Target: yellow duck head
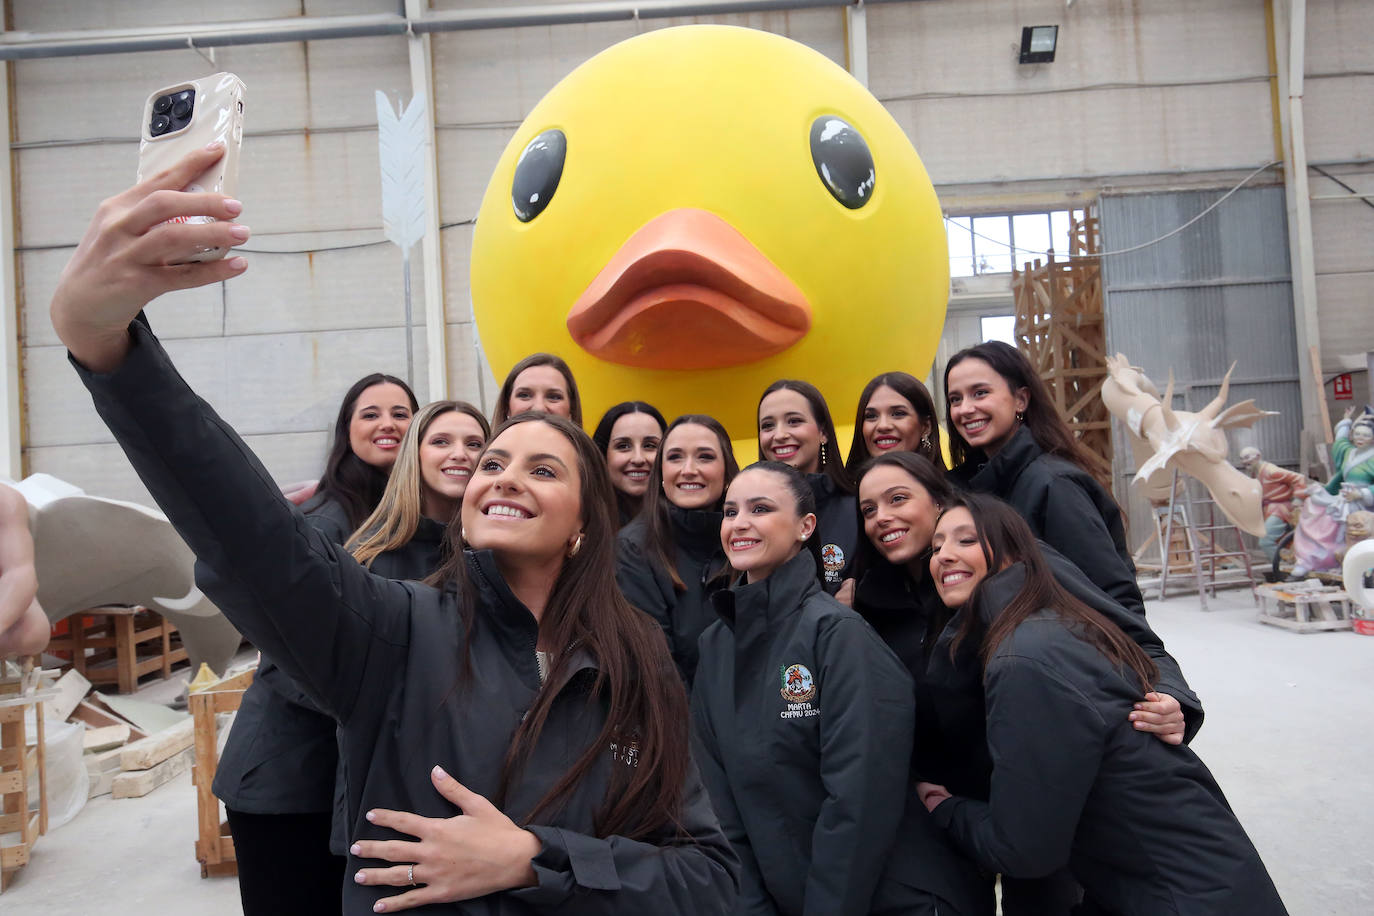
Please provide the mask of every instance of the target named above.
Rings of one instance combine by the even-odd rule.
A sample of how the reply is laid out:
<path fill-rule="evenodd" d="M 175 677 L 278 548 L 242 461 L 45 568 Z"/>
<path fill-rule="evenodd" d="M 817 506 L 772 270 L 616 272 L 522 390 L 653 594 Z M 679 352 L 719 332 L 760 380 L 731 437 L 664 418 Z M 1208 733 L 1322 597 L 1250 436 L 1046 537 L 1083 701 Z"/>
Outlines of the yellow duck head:
<path fill-rule="evenodd" d="M 737 437 L 753 435 L 757 397 L 773 379 L 796 376 L 818 385 L 843 423 L 865 382 L 877 372 L 900 369 L 924 376 L 939 340 L 948 294 L 948 259 L 942 217 L 932 185 L 910 141 L 878 101 L 843 69 L 805 45 L 769 33 L 725 26 L 689 26 L 649 32 L 618 44 L 586 61 L 555 86 L 531 112 L 503 153 L 482 201 L 473 239 L 470 281 L 483 349 L 499 379 L 516 361 L 537 350 L 560 354 L 575 371 L 589 425 L 615 402 L 639 398 L 654 404 L 669 418 L 688 412 L 713 414 Z"/>

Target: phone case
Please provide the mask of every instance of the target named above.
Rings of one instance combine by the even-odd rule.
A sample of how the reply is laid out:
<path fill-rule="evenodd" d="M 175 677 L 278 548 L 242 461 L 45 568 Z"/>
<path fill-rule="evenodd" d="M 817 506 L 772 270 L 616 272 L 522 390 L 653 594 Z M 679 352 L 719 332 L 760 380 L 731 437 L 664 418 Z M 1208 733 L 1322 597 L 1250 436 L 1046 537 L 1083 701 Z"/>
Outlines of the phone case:
<path fill-rule="evenodd" d="M 212 167 L 188 185 L 185 190 L 218 192 L 233 197 L 236 193 L 242 130 L 245 87 L 242 81 L 233 73 L 221 72 L 208 77 L 175 84 L 152 93 L 144 105 L 137 178 L 140 182 L 173 165 L 189 152 L 217 140 L 225 144 L 225 153 Z M 154 136 L 152 125 L 155 118 L 165 114 L 153 110 L 159 99 L 189 91 L 193 92 L 189 121 L 177 127 L 178 118 L 167 117 L 171 129 Z M 224 257 L 228 248 L 213 248 L 192 256 L 189 261 L 208 261 Z M 212 216 L 178 218 L 186 222 L 211 222 Z"/>

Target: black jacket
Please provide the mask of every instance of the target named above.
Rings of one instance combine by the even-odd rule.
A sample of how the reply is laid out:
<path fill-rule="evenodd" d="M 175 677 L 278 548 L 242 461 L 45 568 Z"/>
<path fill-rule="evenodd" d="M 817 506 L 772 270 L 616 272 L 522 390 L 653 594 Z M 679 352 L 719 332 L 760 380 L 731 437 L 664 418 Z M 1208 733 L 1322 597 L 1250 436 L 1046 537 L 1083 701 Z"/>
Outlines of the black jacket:
<path fill-rule="evenodd" d="M 245 693 L 221 755 L 211 789 L 231 809 L 254 814 L 318 813 L 337 809 L 336 772 L 341 772 L 335 721 L 316 707 L 296 684 L 264 652 L 253 681 Z M 303 509 L 307 522 L 332 542 L 341 545 L 351 533 L 343 507 L 330 497 L 312 498 Z M 331 843 L 334 852 L 341 855 L 348 844 Z M 197 560 L 197 579 L 207 571 Z"/>
<path fill-rule="evenodd" d="M 630 603 L 653 618 L 661 627 L 684 682 L 690 691 L 698 661 L 698 639 L 705 628 L 717 618 L 710 602 L 710 581 L 727 566 L 719 535 L 723 516 L 720 511 L 686 510 L 670 505 L 669 514 L 674 545 L 676 570 L 686 590 L 678 593 L 668 572 L 657 559 L 646 552 L 647 522 L 642 515 L 620 531 L 617 540 L 617 581 Z"/>
<path fill-rule="evenodd" d="M 1121 512 L 1113 499 L 1090 474 L 1061 457 L 1045 454 L 1026 427 L 1021 425 L 1008 443 L 980 468 L 963 467 L 954 473 L 974 491 L 992 494 L 1006 501 L 1025 518 L 1036 537 L 1052 546 L 1080 568 L 1093 583 L 1127 609 L 1144 616 L 1144 602 L 1135 578 L 1135 567 L 1127 546 Z"/>
<path fill-rule="evenodd" d="M 958 794 L 987 799 L 993 765 L 986 738 L 986 718 L 981 662 L 978 656 L 978 636 L 965 640 L 952 660 L 950 649 L 961 622 L 952 618 L 942 631 L 930 653 L 924 682 L 919 686 L 918 711 L 921 731 L 936 734 L 931 754 L 917 760 L 925 779 L 945 785 Z M 1176 662 L 1142 616 L 1125 609 L 1088 580 L 1081 570 L 1047 545 L 1040 544 L 1057 582 L 1073 595 L 1108 618 L 1139 645 L 1155 663 L 1160 673 L 1155 688 L 1178 699 L 1185 716 L 1185 741 L 1190 741 L 1202 724 L 1203 714 L 1201 702 L 1188 684 Z M 939 600 L 931 584 L 924 584 L 916 590 L 938 605 Z M 923 750 L 929 745 L 923 741 L 918 747 Z"/>
<path fill-rule="evenodd" d="M 817 525 L 815 534 L 820 540 L 825 589 L 833 595 L 850 575 L 858 545 L 859 531 L 856 496 L 837 488 L 833 480 L 825 473 L 813 473 L 805 475 L 812 489 L 817 507 Z"/>
<path fill-rule="evenodd" d="M 468 554 L 467 564 L 481 594 L 465 615 L 456 592 L 373 576 L 306 523 L 240 438 L 180 378 L 151 332 L 139 321 L 131 325 L 132 347 L 121 367 L 104 376 L 78 369 L 100 413 L 163 511 L 209 571 L 202 587 L 251 641 L 272 655 L 292 679 L 341 724 L 350 775 L 349 813 L 355 839 L 397 839 L 398 834 L 370 825 L 361 815 L 373 806 L 398 809 L 429 817 L 450 817 L 457 812 L 431 786 L 430 771 L 437 763 L 475 792 L 494 798 L 512 734 L 540 688 L 536 620 L 504 584 L 489 553 Z M 612 766 L 627 765 L 607 752 L 550 823 L 530 826 L 543 845 L 533 862 L 538 885 L 423 911 L 483 914 L 723 913 L 733 904 L 736 861 L 720 830 L 694 767 L 689 769 L 679 831 L 667 828 L 652 843 L 594 836 L 593 815 L 603 799 Z M 596 661 L 584 654 L 559 668 L 566 675 L 544 688 L 558 691 L 539 745 L 507 792 L 504 811 L 521 821 L 604 724 L 605 704 L 587 700 Z M 346 882 L 343 895 L 345 913 L 371 913 L 374 902 L 395 890 Z M 360 866 L 386 864 L 349 857 L 349 875 Z M 460 674 L 466 656 L 469 677 Z"/>
<path fill-rule="evenodd" d="M 444 541 L 448 526 L 422 516 L 411 539 L 399 547 L 381 554 L 374 558 L 369 568 L 372 573 L 391 579 L 419 581 L 425 579 L 437 570 L 444 555 Z M 345 856 L 351 841 L 349 835 L 351 827 L 348 816 L 348 792 L 349 774 L 346 759 L 343 755 L 338 755 L 334 789 L 333 817 L 329 848 L 334 855 Z M 344 737 L 333 719 L 329 720 L 338 747 Z"/>
<path fill-rule="evenodd" d="M 1141 686 L 1083 639 L 1051 608 L 1028 617 L 997 649 L 985 672 L 988 718 L 987 741 L 995 763 L 989 801 L 955 797 L 940 804 L 933 814 L 963 848 L 988 869 L 1019 877 L 1038 877 L 1068 865 L 1099 909 L 1122 916 L 1159 916 L 1165 914 L 1269 916 L 1286 912 L 1259 857 L 1209 771 L 1187 746 L 1171 747 L 1131 727 L 1127 718 Z M 977 610 L 985 627 L 1024 583 L 1024 568 L 1016 564 L 984 582 Z"/>
<path fill-rule="evenodd" d="M 704 631 L 693 702 L 693 745 L 720 822 L 742 862 L 740 899 L 735 913 L 840 916 L 868 913 L 903 812 L 914 713 L 910 679 L 893 654 L 859 616 L 822 592 L 811 555 L 805 550 L 763 581 L 716 592 L 712 599 L 721 619 Z"/>

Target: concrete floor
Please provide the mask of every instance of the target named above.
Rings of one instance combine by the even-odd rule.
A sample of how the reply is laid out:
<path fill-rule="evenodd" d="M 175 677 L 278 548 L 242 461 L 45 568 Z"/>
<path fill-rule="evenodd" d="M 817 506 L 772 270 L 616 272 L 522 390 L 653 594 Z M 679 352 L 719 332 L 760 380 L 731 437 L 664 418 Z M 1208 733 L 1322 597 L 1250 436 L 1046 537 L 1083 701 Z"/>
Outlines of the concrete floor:
<path fill-rule="evenodd" d="M 1293 916 L 1362 916 L 1374 912 L 1374 734 L 1371 695 L 1374 690 L 1374 639 L 1346 632 L 1298 634 L 1258 624 L 1247 593 L 1232 590 L 1211 601 L 1212 611 L 1201 612 L 1194 597 L 1149 603 L 1149 617 L 1205 702 L 1208 718 L 1194 745 L 1217 777 L 1261 853 Z M 207 916 L 240 913 L 235 879 L 201 879 L 193 851 L 195 801 L 188 774 L 142 799 L 113 800 L 106 796 L 90 801 L 74 821 L 39 840 L 32 861 L 0 900 L 0 914 L 12 916 L 100 913 L 115 916 L 189 912 Z"/>

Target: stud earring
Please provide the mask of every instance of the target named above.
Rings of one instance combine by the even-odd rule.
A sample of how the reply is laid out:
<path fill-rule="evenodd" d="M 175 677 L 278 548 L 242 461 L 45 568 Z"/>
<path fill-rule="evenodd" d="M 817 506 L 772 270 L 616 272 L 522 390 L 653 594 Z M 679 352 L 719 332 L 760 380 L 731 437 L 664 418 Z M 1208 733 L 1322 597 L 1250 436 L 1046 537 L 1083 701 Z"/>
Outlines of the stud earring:
<path fill-rule="evenodd" d="M 583 535 L 579 534 L 568 553 L 569 558 L 575 557 L 579 552 L 583 542 Z"/>

